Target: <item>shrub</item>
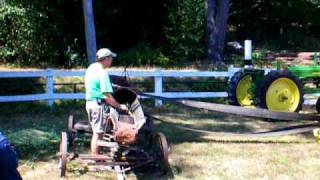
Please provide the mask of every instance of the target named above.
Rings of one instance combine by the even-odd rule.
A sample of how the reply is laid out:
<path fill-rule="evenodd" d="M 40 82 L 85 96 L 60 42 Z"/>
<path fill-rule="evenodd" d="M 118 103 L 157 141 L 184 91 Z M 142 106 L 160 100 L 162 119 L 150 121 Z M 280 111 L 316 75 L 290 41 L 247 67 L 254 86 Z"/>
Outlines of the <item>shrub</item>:
<path fill-rule="evenodd" d="M 0 59 L 2 63 L 13 64 L 20 66 L 45 66 L 55 64 L 64 64 L 64 52 L 67 46 L 66 44 L 68 35 L 65 35 L 63 27 L 64 19 L 62 11 L 64 10 L 57 7 L 61 1 L 51 3 L 47 0 L 37 0 L 33 1 L 27 0 L 10 0 L 0 6 L 0 26 L 5 28 L 0 28 Z"/>
<path fill-rule="evenodd" d="M 169 58 L 167 57 L 157 49 L 152 48 L 150 44 L 145 42 L 140 42 L 136 47 L 132 48 L 127 51 L 121 52 L 115 63 L 122 65 L 128 65 L 139 66 L 146 65 L 153 66 L 151 65 L 162 66 L 168 66 L 169 64 Z"/>
<path fill-rule="evenodd" d="M 205 50 L 205 9 L 204 0 L 176 0 L 174 4 L 169 5 L 167 20 L 167 23 L 164 28 L 164 32 L 166 40 L 164 47 L 164 51 L 170 58 L 176 60 L 173 62 L 182 62 L 199 60 L 203 59 Z"/>

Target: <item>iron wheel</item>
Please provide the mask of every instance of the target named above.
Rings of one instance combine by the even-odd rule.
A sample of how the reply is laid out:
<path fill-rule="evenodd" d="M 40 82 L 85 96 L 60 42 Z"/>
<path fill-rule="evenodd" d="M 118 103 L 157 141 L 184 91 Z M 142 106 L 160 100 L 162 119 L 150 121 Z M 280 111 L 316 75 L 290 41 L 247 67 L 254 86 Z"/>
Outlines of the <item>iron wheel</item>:
<path fill-rule="evenodd" d="M 167 140 L 164 134 L 160 132 L 159 132 L 155 134 L 153 140 L 153 148 L 155 160 L 158 165 L 159 165 L 160 170 L 166 172 L 170 167 L 168 158 L 169 152 L 169 148 Z"/>
<path fill-rule="evenodd" d="M 60 164 L 60 177 L 65 177 L 67 168 L 67 134 L 66 132 L 62 132 L 61 134 L 60 147 L 60 160 L 59 158 Z"/>

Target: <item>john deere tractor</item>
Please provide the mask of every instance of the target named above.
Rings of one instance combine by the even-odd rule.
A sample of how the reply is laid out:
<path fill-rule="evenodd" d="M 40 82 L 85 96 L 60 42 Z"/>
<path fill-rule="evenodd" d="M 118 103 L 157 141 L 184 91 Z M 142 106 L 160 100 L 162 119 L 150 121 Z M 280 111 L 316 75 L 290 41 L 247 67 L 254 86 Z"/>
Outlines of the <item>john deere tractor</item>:
<path fill-rule="evenodd" d="M 302 108 L 304 92 L 308 91 L 313 93 L 320 92 L 319 85 L 320 87 L 320 67 L 319 62 L 315 60 L 313 65 L 301 66 L 293 66 L 287 67 L 281 70 L 279 64 L 277 69 L 266 73 L 263 69 L 245 68 L 235 73 L 229 81 L 228 90 L 229 104 L 243 106 L 257 106 L 262 108 L 266 108 L 272 111 L 285 112 L 298 112 Z M 308 89 L 303 85 L 307 83 L 314 83 L 314 87 Z M 320 101 L 318 98 L 317 105 L 317 110 L 320 111 Z"/>

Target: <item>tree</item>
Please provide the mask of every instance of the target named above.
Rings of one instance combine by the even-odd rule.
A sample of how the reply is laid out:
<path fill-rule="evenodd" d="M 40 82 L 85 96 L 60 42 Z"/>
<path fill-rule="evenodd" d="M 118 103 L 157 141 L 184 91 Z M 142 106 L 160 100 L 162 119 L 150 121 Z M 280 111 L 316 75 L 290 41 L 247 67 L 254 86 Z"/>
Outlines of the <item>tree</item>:
<path fill-rule="evenodd" d="M 182 64 L 182 63 L 199 61 L 204 58 L 205 50 L 205 35 L 205 17 L 204 0 L 177 0 L 175 1 L 171 1 L 168 4 L 168 10 L 166 22 L 164 26 L 164 34 L 166 41 L 163 47 L 165 55 L 169 56 L 171 60 L 177 64 Z"/>
<path fill-rule="evenodd" d="M 220 64 L 224 62 L 223 50 L 224 48 L 224 43 L 226 35 L 227 27 L 227 23 L 229 11 L 229 0 L 206 0 L 206 20 L 207 42 L 207 59 L 208 61 L 213 63 L 214 64 Z"/>

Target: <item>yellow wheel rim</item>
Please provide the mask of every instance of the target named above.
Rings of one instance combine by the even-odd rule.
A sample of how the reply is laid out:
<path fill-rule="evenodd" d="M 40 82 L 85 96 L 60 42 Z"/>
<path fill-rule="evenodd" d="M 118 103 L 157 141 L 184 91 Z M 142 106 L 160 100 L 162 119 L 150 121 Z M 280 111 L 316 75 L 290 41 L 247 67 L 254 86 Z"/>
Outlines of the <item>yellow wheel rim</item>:
<path fill-rule="evenodd" d="M 239 105 L 244 106 L 248 106 L 252 105 L 253 101 L 252 88 L 253 83 L 252 82 L 252 77 L 249 75 L 247 75 L 243 77 L 239 82 L 236 89 L 236 97 L 239 104 Z"/>
<path fill-rule="evenodd" d="M 295 82 L 290 79 L 286 78 L 280 78 L 276 80 L 269 86 L 269 87 L 266 94 L 266 104 L 268 109 L 273 111 L 286 112 L 292 112 L 296 111 L 300 101 L 300 92 L 298 87 Z"/>

